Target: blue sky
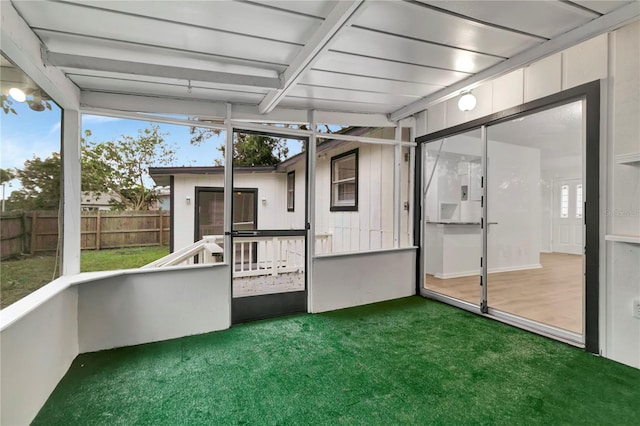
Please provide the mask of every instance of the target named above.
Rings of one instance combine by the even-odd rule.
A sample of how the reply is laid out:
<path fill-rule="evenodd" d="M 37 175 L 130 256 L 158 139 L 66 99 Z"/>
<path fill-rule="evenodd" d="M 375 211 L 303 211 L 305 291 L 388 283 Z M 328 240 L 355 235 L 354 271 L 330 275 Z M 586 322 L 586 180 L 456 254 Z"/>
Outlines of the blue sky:
<path fill-rule="evenodd" d="M 26 103 L 12 102 L 17 115 L 0 113 L 0 168 L 22 168 L 25 161 L 34 157 L 47 158 L 54 152 L 60 152 L 61 130 L 61 110 L 52 102 L 53 111 L 33 112 Z M 216 148 L 224 144 L 224 133 L 220 136 L 213 136 L 199 146 L 190 145 L 189 126 L 158 123 L 161 132 L 166 134 L 165 141 L 175 149 L 177 161 L 171 166 L 213 166 L 216 159 L 222 160 L 221 152 Z M 138 136 L 138 130 L 150 126 L 150 122 L 91 115 L 83 115 L 83 131 L 88 128 L 92 133 L 91 140 L 98 142 L 116 139 L 122 135 Z M 301 145 L 298 141 L 289 141 L 289 156 L 299 153 Z M 19 180 L 13 180 L 6 188 L 6 198 L 12 191 L 20 188 Z"/>
<path fill-rule="evenodd" d="M 52 152 L 60 152 L 61 127 L 60 129 L 61 110 L 53 103 L 53 111 L 34 112 L 24 103 L 12 102 L 18 115 L 0 113 L 0 168 L 22 168 L 25 160 L 33 158 L 34 155 L 43 158 L 49 157 Z M 224 136 L 214 136 L 199 146 L 190 145 L 191 136 L 187 126 L 159 124 L 162 133 L 168 133 L 164 139 L 177 150 L 177 160 L 174 166 L 202 166 L 213 165 L 216 158 L 223 159 L 217 147 L 224 143 Z M 149 126 L 150 122 L 99 116 L 83 115 L 83 130 L 90 129 L 92 133 L 91 141 L 104 141 L 116 139 L 122 135 L 137 136 L 139 130 Z M 20 188 L 19 182 L 15 179 L 6 190 L 7 198 L 11 191 Z"/>

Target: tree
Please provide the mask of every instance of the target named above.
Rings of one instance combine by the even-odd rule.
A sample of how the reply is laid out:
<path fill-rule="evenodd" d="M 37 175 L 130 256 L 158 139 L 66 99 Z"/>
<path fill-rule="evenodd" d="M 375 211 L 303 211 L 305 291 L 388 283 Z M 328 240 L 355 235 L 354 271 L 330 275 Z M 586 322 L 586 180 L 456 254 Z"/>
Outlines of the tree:
<path fill-rule="evenodd" d="M 12 192 L 7 202 L 11 210 L 53 210 L 58 208 L 61 193 L 60 182 L 60 155 L 54 152 L 51 156 L 43 160 L 39 157 L 35 156 L 30 160 L 25 161 L 23 169 L 16 169 L 16 176 L 20 181 L 22 188 Z"/>
<path fill-rule="evenodd" d="M 284 139 L 257 135 L 238 133 L 233 145 L 233 162 L 235 166 L 250 166 L 275 165 L 286 159 L 289 150 Z M 224 154 L 225 150 L 223 145 L 217 148 Z M 220 160 L 216 160 L 216 164 L 221 164 Z"/>
<path fill-rule="evenodd" d="M 13 170 L 9 168 L 5 169 L 0 168 L 0 184 L 3 184 L 12 180 L 16 177 L 14 172 Z"/>
<path fill-rule="evenodd" d="M 157 193 L 149 187 L 148 176 L 147 172 L 149 167 L 170 165 L 175 162 L 175 150 L 168 146 L 164 139 L 167 133 L 161 133 L 158 125 L 150 123 L 150 127 L 139 130 L 137 138 L 123 134 L 116 140 L 101 143 L 87 140 L 92 135 L 87 133 L 83 146 L 83 171 L 85 190 L 114 195 L 113 205 L 116 210 L 147 210 L 158 198 Z"/>
<path fill-rule="evenodd" d="M 113 196 L 113 208 L 121 210 L 145 210 L 151 207 L 158 197 L 148 181 L 148 167 L 171 164 L 175 158 L 175 151 L 168 146 L 164 139 L 165 134 L 160 133 L 158 125 L 152 125 L 148 128 L 139 130 L 138 137 L 122 136 L 116 140 L 105 142 L 90 141 L 91 134 L 89 130 L 85 131 L 85 137 L 81 140 L 82 156 L 82 178 L 81 187 L 83 192 L 89 192 L 97 197 L 104 193 Z M 11 209 L 34 210 L 57 209 L 60 200 L 61 188 L 60 182 L 61 164 L 60 154 L 54 152 L 50 157 L 43 159 L 35 156 L 30 160 L 25 161 L 23 169 L 16 169 L 16 176 L 20 181 L 22 188 L 13 192 L 7 201 Z"/>

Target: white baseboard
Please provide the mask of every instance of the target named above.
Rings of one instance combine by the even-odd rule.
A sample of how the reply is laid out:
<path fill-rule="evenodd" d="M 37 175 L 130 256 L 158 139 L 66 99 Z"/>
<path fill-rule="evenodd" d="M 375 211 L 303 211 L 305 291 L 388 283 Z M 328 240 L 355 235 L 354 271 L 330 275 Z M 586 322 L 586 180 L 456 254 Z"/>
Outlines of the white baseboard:
<path fill-rule="evenodd" d="M 488 274 L 497 273 L 519 271 L 533 269 L 539 269 L 543 267 L 540 263 L 537 264 L 521 265 L 504 267 L 492 268 L 489 269 Z M 465 277 L 472 276 L 479 276 L 481 273 L 480 269 L 473 271 L 466 271 L 447 273 L 439 273 L 433 274 L 435 278 L 442 279 L 448 279 Z"/>

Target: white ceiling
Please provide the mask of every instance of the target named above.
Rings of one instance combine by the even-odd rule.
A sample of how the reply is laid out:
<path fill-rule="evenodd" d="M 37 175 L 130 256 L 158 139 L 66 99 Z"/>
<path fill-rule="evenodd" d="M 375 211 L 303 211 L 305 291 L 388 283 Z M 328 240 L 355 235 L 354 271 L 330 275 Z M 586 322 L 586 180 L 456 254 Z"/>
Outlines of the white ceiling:
<path fill-rule="evenodd" d="M 44 44 L 46 64 L 59 67 L 83 92 L 102 92 L 224 102 L 254 106 L 263 112 L 280 107 L 388 114 L 585 24 L 624 5 L 630 1 L 236 1 L 12 1 L 13 6 Z"/>

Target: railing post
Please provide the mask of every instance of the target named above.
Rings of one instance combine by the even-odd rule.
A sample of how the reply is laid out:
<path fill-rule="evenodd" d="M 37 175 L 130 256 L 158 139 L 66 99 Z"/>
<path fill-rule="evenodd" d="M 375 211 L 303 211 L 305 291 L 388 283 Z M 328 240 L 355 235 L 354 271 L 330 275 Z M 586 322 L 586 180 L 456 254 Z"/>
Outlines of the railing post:
<path fill-rule="evenodd" d="M 275 237 L 272 240 L 272 271 L 271 275 L 273 276 L 277 276 L 278 275 L 277 268 L 277 264 L 279 256 L 279 250 L 277 249 L 278 243 L 278 239 L 279 238 Z"/>

